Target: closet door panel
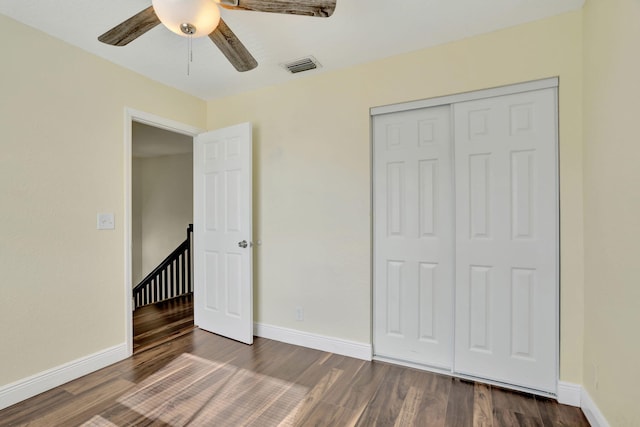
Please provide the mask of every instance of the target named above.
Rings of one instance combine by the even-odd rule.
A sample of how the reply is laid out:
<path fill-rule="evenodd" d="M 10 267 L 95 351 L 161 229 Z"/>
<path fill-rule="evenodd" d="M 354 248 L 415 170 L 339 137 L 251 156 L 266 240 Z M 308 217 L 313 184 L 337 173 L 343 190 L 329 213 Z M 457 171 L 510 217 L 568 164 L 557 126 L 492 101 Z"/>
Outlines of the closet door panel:
<path fill-rule="evenodd" d="M 450 107 L 438 107 L 379 116 L 374 117 L 374 349 L 376 356 L 450 369 L 452 364 L 453 308 L 453 229 L 450 115 Z"/>
<path fill-rule="evenodd" d="M 557 377 L 557 216 L 558 212 L 556 102 L 555 88 L 454 104 L 456 232 L 455 355 L 454 370 L 459 373 L 549 392 L 555 392 Z"/>

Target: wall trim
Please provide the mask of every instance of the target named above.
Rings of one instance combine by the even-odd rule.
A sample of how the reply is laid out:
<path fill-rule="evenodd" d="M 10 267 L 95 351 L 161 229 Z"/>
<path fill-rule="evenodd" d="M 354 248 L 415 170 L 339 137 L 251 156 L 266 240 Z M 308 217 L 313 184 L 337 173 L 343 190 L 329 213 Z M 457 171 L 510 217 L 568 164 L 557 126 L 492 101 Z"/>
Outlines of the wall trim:
<path fill-rule="evenodd" d="M 371 344 L 363 343 L 315 334 L 282 327 L 259 323 L 254 323 L 254 334 L 259 337 L 270 339 L 286 343 L 351 357 L 368 361 L 372 361 L 372 348 Z"/>
<path fill-rule="evenodd" d="M 39 373 L 34 375 L 0 387 L 0 410 L 113 364 L 129 357 L 127 342 L 118 345 Z M 254 323 L 254 334 L 260 337 L 368 361 L 372 361 L 372 346 L 368 344 L 315 334 L 287 328 L 258 323 Z M 582 385 L 559 381 L 557 399 L 559 403 L 574 406 L 580 407 L 592 427 L 610 427 L 610 425 L 587 391 Z"/>
<path fill-rule="evenodd" d="M 592 427 L 610 427 L 610 425 L 606 419 L 585 388 L 582 388 L 581 397 L 581 408 L 585 416 L 589 422 Z"/>
<path fill-rule="evenodd" d="M 568 382 L 558 381 L 557 390 L 557 399 L 558 403 L 572 406 L 577 407 L 581 407 L 581 400 L 582 386 L 579 384 L 570 383 Z"/>
<path fill-rule="evenodd" d="M 583 413 L 592 427 L 610 427 L 610 425 L 587 391 L 582 385 L 559 381 L 557 399 L 559 403 L 573 406 L 580 407 Z"/>
<path fill-rule="evenodd" d="M 0 387 L 0 410 L 58 386 L 98 370 L 125 359 L 129 356 L 126 342 L 118 345 L 78 359 L 39 373 L 34 375 Z"/>
<path fill-rule="evenodd" d="M 456 103 L 505 95 L 550 88 L 556 88 L 560 85 L 558 77 L 549 78 L 491 88 L 425 99 L 375 107 L 370 108 L 370 115 L 373 116 L 411 110 L 420 109 L 451 104 Z"/>

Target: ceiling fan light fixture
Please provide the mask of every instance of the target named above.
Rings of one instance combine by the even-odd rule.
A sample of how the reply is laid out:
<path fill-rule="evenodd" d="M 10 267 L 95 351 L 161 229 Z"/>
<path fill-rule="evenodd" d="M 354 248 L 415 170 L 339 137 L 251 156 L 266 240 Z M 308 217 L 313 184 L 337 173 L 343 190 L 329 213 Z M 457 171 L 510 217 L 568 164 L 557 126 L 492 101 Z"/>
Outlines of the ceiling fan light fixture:
<path fill-rule="evenodd" d="M 216 3 L 228 6 L 236 7 L 239 5 L 239 1 L 237 0 L 214 0 Z"/>
<path fill-rule="evenodd" d="M 207 36 L 218 26 L 220 19 L 220 13 L 217 4 L 212 0 L 152 0 L 153 8 L 158 18 L 168 29 L 177 34 L 182 36 L 195 38 Z"/>

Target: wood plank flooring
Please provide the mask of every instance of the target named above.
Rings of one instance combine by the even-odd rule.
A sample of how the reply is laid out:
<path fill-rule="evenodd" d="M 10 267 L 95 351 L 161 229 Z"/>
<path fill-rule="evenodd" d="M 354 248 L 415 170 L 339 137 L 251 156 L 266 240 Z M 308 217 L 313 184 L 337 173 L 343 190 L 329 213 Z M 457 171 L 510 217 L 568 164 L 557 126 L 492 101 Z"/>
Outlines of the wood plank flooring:
<path fill-rule="evenodd" d="M 194 328 L 193 295 L 189 294 L 174 299 L 141 307 L 135 310 L 133 314 L 133 349 L 134 353 L 141 351 L 176 338 L 190 331 Z"/>
<path fill-rule="evenodd" d="M 564 426 L 579 427 L 589 425 L 579 409 L 558 404 L 554 401 L 480 384 L 452 379 L 446 376 L 378 362 L 368 362 L 260 338 L 251 347 L 198 329 L 194 329 L 174 339 L 140 352 L 128 359 L 0 411 L 0 426 L 94 426 L 98 427 L 147 426 L 375 426 Z"/>

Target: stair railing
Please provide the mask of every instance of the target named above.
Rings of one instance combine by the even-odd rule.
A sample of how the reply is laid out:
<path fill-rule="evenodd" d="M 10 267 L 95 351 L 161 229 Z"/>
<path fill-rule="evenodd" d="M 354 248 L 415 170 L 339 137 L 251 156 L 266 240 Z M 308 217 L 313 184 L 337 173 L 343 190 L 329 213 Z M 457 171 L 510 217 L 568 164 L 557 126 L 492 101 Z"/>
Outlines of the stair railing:
<path fill-rule="evenodd" d="M 133 289 L 133 303 L 134 309 L 147 305 L 179 297 L 193 292 L 193 278 L 192 259 L 191 255 L 192 243 L 193 224 L 189 224 L 187 228 L 187 238 L 149 274 L 137 285 Z"/>

